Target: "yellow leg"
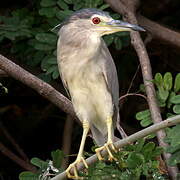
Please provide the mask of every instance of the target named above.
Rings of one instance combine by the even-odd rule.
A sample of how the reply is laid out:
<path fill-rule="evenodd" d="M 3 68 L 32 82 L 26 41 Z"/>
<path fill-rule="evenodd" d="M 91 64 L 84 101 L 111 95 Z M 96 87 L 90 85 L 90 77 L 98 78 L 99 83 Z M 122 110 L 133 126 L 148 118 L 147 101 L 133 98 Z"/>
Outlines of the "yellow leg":
<path fill-rule="evenodd" d="M 78 176 L 77 165 L 78 163 L 82 162 L 87 169 L 88 167 L 88 166 L 84 158 L 83 157 L 83 153 L 85 142 L 87 135 L 87 134 L 89 130 L 89 123 L 86 121 L 84 121 L 83 124 L 83 133 L 80 146 L 79 150 L 78 155 L 75 161 L 71 164 L 69 166 L 66 170 L 67 177 L 71 179 L 82 179 Z M 71 170 L 73 170 L 73 174 L 71 174 Z"/>
<path fill-rule="evenodd" d="M 96 149 L 95 151 L 96 151 L 97 156 L 99 160 L 103 160 L 103 157 L 102 157 L 100 152 L 104 149 L 106 149 L 108 153 L 109 157 L 108 160 L 112 161 L 113 160 L 117 160 L 112 154 L 112 153 L 109 147 L 111 147 L 112 150 L 116 152 L 117 152 L 117 151 L 113 143 L 112 134 L 112 119 L 110 116 L 109 119 L 108 117 L 106 121 L 107 125 L 108 133 L 108 138 L 107 143 L 103 144 L 105 145 L 101 147 Z"/>

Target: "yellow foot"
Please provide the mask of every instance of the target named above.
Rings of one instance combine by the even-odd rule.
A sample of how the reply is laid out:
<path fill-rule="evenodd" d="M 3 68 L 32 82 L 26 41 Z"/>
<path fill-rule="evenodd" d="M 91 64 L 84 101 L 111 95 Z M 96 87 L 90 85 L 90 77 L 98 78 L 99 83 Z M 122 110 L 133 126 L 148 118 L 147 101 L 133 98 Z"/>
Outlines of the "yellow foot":
<path fill-rule="evenodd" d="M 69 166 L 66 170 L 67 177 L 70 179 L 77 179 L 75 180 L 80 179 L 84 179 L 82 177 L 78 176 L 77 163 L 78 165 L 81 161 L 83 163 L 86 168 L 88 168 L 88 166 L 84 158 L 82 157 L 80 157 L 76 159 L 75 162 L 74 162 L 71 164 Z M 71 170 L 73 170 L 73 174 L 72 175 Z"/>
<path fill-rule="evenodd" d="M 108 158 L 109 161 L 113 161 L 113 160 L 117 161 L 117 159 L 113 156 L 111 151 L 110 148 L 115 152 L 117 152 L 117 151 L 113 143 L 112 142 L 108 142 L 104 144 L 105 145 L 99 148 L 95 149 L 95 151 L 99 160 L 104 160 L 104 159 L 101 154 L 101 151 L 104 149 L 106 149 L 108 153 L 109 157 Z"/>

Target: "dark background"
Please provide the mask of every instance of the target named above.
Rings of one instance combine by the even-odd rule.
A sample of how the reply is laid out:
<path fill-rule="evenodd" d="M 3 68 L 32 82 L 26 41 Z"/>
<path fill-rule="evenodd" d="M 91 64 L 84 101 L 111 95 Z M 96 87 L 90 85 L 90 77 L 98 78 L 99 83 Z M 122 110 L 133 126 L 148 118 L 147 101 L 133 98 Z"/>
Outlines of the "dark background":
<path fill-rule="evenodd" d="M 35 92 L 35 91 L 10 77 L 2 77 L 0 81 L 8 90 L 7 95 L 2 88 L 0 94 L 0 128 L 5 127 L 7 130 L 25 152 L 29 158 L 38 157 L 45 160 L 50 158 L 50 151 L 58 149 L 62 149 L 62 139 L 65 121 L 67 115 L 55 106 Z M 180 0 L 158 0 L 145 0 L 147 1 L 142 1 L 139 10 L 143 15 L 154 21 L 174 30 L 179 31 L 180 25 Z M 162 73 L 170 72 L 175 76 L 180 69 L 180 52 L 178 47 L 169 44 L 156 39 L 153 39 L 147 46 L 148 53 L 151 60 L 153 75 L 158 72 Z M 131 45 L 124 47 L 120 50 L 116 49 L 114 44 L 110 44 L 109 48 L 114 59 L 117 67 L 119 78 L 121 96 L 125 94 L 130 84 L 139 64 L 137 56 Z M 134 96 L 127 98 L 121 102 L 121 107 L 120 111 L 122 124 L 128 134 L 131 134 L 141 129 L 140 125 L 135 119 L 136 112 L 147 108 L 147 102 L 142 98 Z M 4 180 L 17 179 L 19 173 L 25 170 L 7 157 L 0 153 L 0 179 Z M 40 1 L 37 1 L 13 1 L 8 0 L 1 2 L 0 16 L 9 16 L 11 11 L 20 8 L 28 8 L 33 9 L 34 5 Z M 40 67 L 31 67 L 21 61 L 13 54 L 8 50 L 12 45 L 10 40 L 6 39 L 1 42 L 0 53 L 8 57 L 21 66 L 33 73 L 37 75 L 41 73 Z M 71 152 L 72 154 L 78 152 L 82 129 L 77 123 L 74 123 L 73 130 Z M 140 68 L 131 88 L 130 92 L 139 92 L 139 85 L 142 84 L 142 78 L 141 71 Z M 4 135 L 1 128 L 0 131 L 0 141 L 16 154 L 16 150 Z M 48 82 L 62 93 L 65 94 L 60 78 Z M 85 151 L 91 152 L 90 148 L 93 144 L 92 140 L 88 138 L 85 149 Z M 147 35 L 143 33 L 142 36 L 144 40 Z M 109 7 L 107 10 L 112 11 Z"/>

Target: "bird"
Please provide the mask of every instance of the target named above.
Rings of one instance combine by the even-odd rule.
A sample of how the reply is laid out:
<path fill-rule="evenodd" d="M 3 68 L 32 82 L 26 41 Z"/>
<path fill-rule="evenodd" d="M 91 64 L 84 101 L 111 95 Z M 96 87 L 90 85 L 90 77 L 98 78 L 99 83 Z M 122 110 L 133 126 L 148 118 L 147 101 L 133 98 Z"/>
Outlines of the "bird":
<path fill-rule="evenodd" d="M 78 154 L 76 159 L 66 170 L 67 177 L 73 179 L 78 179 L 80 178 L 78 174 L 77 166 L 81 161 L 87 169 L 88 166 L 83 156 L 83 152 L 85 144 L 85 141 L 89 131 L 91 131 L 92 136 L 97 145 L 99 146 L 95 151 L 99 160 L 102 160 L 101 152 L 104 148 L 108 151 L 109 160 L 113 160 L 115 159 L 111 151 L 116 151 L 114 144 L 114 130 L 116 121 L 120 118 L 119 113 L 118 101 L 119 97 L 119 88 L 118 77 L 115 64 L 102 36 L 122 31 L 145 31 L 143 28 L 137 25 L 128 23 L 121 20 L 116 20 L 111 17 L 108 12 L 105 12 L 101 10 L 90 8 L 86 8 L 77 11 L 73 13 L 60 24 L 59 24 L 57 48 L 57 59 L 58 67 L 61 79 L 69 97 L 73 105 L 74 110 L 77 116 L 82 123 L 83 131 L 82 137 Z"/>

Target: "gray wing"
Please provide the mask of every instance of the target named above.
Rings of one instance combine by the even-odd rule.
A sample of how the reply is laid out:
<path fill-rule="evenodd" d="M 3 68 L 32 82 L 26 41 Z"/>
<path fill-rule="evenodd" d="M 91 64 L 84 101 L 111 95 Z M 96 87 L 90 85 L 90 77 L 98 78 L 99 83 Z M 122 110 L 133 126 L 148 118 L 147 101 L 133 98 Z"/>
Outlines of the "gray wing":
<path fill-rule="evenodd" d="M 101 52 L 103 57 L 104 63 L 103 69 L 103 73 L 105 77 L 108 88 L 112 96 L 113 100 L 113 102 L 118 113 L 119 111 L 119 107 L 118 109 L 119 101 L 119 86 L 117 73 L 115 65 L 111 55 L 103 39 L 102 41 L 102 52 Z"/>
<path fill-rule="evenodd" d="M 102 54 L 104 62 L 103 74 L 104 74 L 106 81 L 107 85 L 112 96 L 113 101 L 114 105 L 114 111 L 113 120 L 114 128 L 118 127 L 117 128 L 123 139 L 124 138 L 128 136 L 126 134 L 120 125 L 119 107 L 119 85 L 117 73 L 116 67 L 113 60 L 111 55 L 103 39 L 102 41 Z"/>

